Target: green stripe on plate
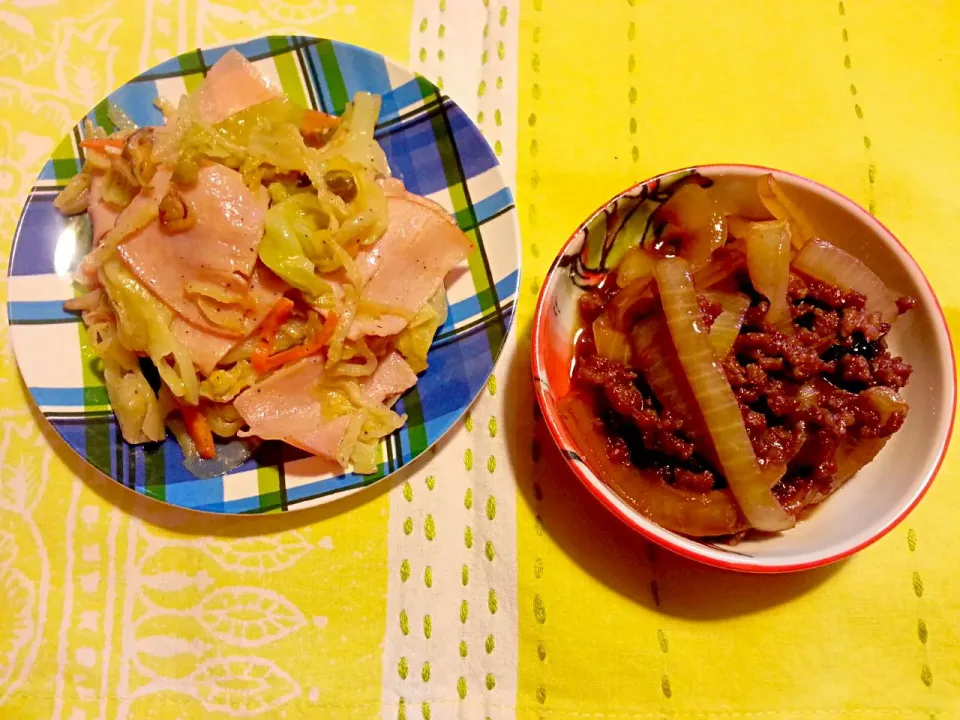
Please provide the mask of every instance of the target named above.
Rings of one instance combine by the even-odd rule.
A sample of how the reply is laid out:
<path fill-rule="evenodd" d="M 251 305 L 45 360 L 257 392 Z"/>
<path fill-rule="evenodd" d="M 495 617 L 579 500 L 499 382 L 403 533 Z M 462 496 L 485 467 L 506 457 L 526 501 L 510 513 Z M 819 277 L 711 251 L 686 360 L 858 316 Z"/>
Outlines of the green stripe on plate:
<path fill-rule="evenodd" d="M 52 160 L 55 174 L 58 184 L 65 184 L 76 174 L 78 165 L 74 141 L 72 132 L 65 135 L 52 153 Z"/>
<path fill-rule="evenodd" d="M 94 112 L 97 125 L 105 130 L 109 134 L 116 132 L 116 127 L 107 114 L 108 101 L 105 99 L 96 105 Z"/>
<path fill-rule="evenodd" d="M 148 445 L 144 447 L 144 460 L 146 493 L 152 497 L 161 501 L 165 501 L 165 470 L 164 443 Z"/>
<path fill-rule="evenodd" d="M 287 97 L 301 107 L 310 107 L 304 91 L 304 81 L 301 77 L 296 58 L 296 53 L 288 52 L 290 45 L 286 38 L 273 36 L 268 39 L 270 48 L 278 53 L 272 58 L 276 67 L 282 88 Z"/>
<path fill-rule="evenodd" d="M 322 73 L 327 84 L 333 105 L 332 112 L 338 115 L 342 114 L 349 99 L 332 43 L 328 40 L 321 40 L 316 46 L 322 67 Z"/>
<path fill-rule="evenodd" d="M 474 243 L 474 249 L 468 257 L 468 266 L 483 315 L 496 310 L 495 292 L 492 286 L 489 275 L 489 265 L 484 255 L 484 249 L 480 239 L 475 210 L 467 193 L 466 185 L 446 115 L 446 110 L 442 108 L 429 119 L 437 145 L 455 216 L 460 227 L 473 228 L 466 233 Z M 492 323 L 485 329 L 492 356 L 496 354 L 503 340 L 505 329 L 502 323 Z"/>
<path fill-rule="evenodd" d="M 257 476 L 259 496 L 259 512 L 265 512 L 278 511 L 282 509 L 282 503 L 281 480 L 279 466 L 257 467 Z"/>
<path fill-rule="evenodd" d="M 107 401 L 106 389 L 101 378 L 94 369 L 100 362 L 90 346 L 88 341 L 86 327 L 82 324 L 77 324 L 78 330 L 84 390 L 84 411 L 89 412 L 100 410 Z M 86 422 L 84 426 L 86 447 L 85 458 L 107 475 L 111 477 L 110 436 L 110 423 L 105 422 Z"/>
<path fill-rule="evenodd" d="M 205 77 L 206 67 L 201 54 L 199 50 L 178 56 L 178 60 L 187 92 L 193 92 L 201 83 Z"/>
<path fill-rule="evenodd" d="M 412 458 L 418 456 L 426 450 L 429 444 L 425 426 L 421 399 L 417 387 L 413 386 L 405 395 L 403 399 L 404 409 L 408 418 L 406 429 Z"/>

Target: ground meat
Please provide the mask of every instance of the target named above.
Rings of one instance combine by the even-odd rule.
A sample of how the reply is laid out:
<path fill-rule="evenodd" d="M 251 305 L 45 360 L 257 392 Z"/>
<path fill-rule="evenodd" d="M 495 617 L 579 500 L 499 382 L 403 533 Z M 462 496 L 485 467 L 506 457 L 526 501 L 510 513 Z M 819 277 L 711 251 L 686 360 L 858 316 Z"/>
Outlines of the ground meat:
<path fill-rule="evenodd" d="M 917 302 L 914 297 L 905 296 L 897 299 L 896 303 L 899 314 L 904 314 L 915 307 Z"/>
<path fill-rule="evenodd" d="M 688 461 L 694 455 L 694 445 L 682 432 L 681 424 L 671 414 L 657 410 L 652 394 L 644 394 L 636 385 L 636 374 L 622 365 L 593 355 L 582 360 L 577 365 L 574 379 L 586 386 L 599 390 L 608 406 L 620 419 L 629 423 L 639 432 L 644 447 L 648 450 L 662 453 L 668 457 Z M 611 459 L 620 459 L 622 453 L 616 452 L 610 455 Z"/>
<path fill-rule="evenodd" d="M 867 386 L 873 383 L 873 379 L 869 360 L 861 355 L 850 354 L 843 356 L 840 360 L 840 366 L 842 379 L 848 383 L 859 383 Z"/>
<path fill-rule="evenodd" d="M 773 489 L 784 508 L 795 516 L 827 497 L 835 488 L 837 447 L 849 439 L 865 440 L 894 434 L 904 422 L 904 412 L 880 413 L 863 390 L 879 386 L 898 390 L 907 384 L 912 368 L 889 352 L 885 338 L 891 327 L 876 313 L 867 313 L 865 296 L 791 273 L 788 289 L 794 326 L 786 332 L 765 322 L 770 303 L 755 295 L 731 353 L 719 363 L 738 402 L 746 431 L 762 467 L 786 466 L 787 471 Z M 609 427 L 608 455 L 613 461 L 637 464 L 656 473 L 666 484 L 699 493 L 726 486 L 726 480 L 698 454 L 698 435 L 662 407 L 642 378 L 625 366 L 597 357 L 590 325 L 617 291 L 614 283 L 605 283 L 579 300 L 584 329 L 577 341 L 574 383 L 593 390 Z M 709 328 L 723 309 L 720 304 L 698 295 L 698 303 L 704 325 Z M 906 312 L 916 303 L 909 297 L 898 300 L 899 312 Z"/>
<path fill-rule="evenodd" d="M 718 302 L 710 300 L 704 296 L 701 295 L 697 298 L 702 319 L 704 324 L 707 329 L 711 328 L 715 320 L 723 312 L 723 306 Z"/>
<path fill-rule="evenodd" d="M 607 300 L 602 292 L 594 290 L 581 295 L 578 302 L 580 314 L 585 323 L 592 323 L 602 312 Z"/>
<path fill-rule="evenodd" d="M 904 362 L 901 357 L 891 357 L 888 352 L 870 361 L 874 380 L 874 384 L 886 386 L 899 390 L 906 386 L 912 372 L 912 367 Z"/>
<path fill-rule="evenodd" d="M 713 473 L 708 470 L 697 472 L 680 467 L 674 471 L 674 485 L 679 488 L 689 490 L 701 492 L 707 492 L 713 489 L 714 483 L 714 478 Z"/>

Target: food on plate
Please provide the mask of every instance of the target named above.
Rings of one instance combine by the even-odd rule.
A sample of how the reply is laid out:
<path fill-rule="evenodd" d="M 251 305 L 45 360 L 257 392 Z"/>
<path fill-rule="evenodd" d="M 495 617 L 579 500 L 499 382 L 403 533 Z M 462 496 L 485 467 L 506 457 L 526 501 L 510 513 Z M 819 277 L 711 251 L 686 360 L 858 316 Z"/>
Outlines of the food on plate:
<path fill-rule="evenodd" d="M 722 177 L 712 181 L 694 173 L 674 185 L 650 217 L 649 230 L 623 241 L 632 244 L 614 269 L 578 300 L 582 327 L 578 332 L 570 393 L 561 400 L 561 417 L 596 475 L 642 514 L 667 529 L 693 537 L 742 538 L 748 531 L 784 531 L 872 460 L 904 422 L 909 408 L 899 394 L 910 378 L 911 366 L 889 352 L 886 338 L 897 318 L 914 306 L 914 299 L 897 296 L 865 263 L 821 237 L 814 221 L 769 174 L 755 182 Z"/>
<path fill-rule="evenodd" d="M 170 430 L 183 448 L 186 466 L 199 476 L 221 475 L 248 459 L 260 440 L 280 440 L 361 473 L 376 472 L 378 441 L 401 427 L 407 419 L 391 408 L 427 367 L 427 351 L 448 313 L 443 278 L 472 251 L 472 243 L 438 204 L 407 192 L 399 179 L 391 178 L 386 157 L 373 135 L 381 98 L 360 91 L 339 118 L 295 105 L 237 51 L 231 49 L 211 69 L 200 86 L 174 104 L 159 100 L 163 126 L 137 128 L 118 108 L 109 108 L 114 133 L 86 123 L 82 169 L 57 196 L 56 207 L 64 214 L 89 214 L 94 247 L 81 261 L 75 277 L 84 292 L 65 305 L 83 316 L 90 347 L 101 363 L 108 396 L 127 443 L 160 442 Z"/>

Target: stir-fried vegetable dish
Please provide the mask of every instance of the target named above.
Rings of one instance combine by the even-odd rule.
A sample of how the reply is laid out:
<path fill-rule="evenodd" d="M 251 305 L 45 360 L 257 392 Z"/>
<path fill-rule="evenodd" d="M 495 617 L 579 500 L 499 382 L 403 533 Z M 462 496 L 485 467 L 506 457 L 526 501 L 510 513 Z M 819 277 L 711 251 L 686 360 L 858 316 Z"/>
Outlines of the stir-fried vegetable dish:
<path fill-rule="evenodd" d="M 576 341 L 572 389 L 560 404 L 564 420 L 597 475 L 644 515 L 667 529 L 690 536 L 738 539 L 750 530 L 774 532 L 792 527 L 805 510 L 821 502 L 874 458 L 904 421 L 909 409 L 898 393 L 908 382 L 912 368 L 889 352 L 886 338 L 897 318 L 915 305 L 912 298 L 896 296 L 865 263 L 819 236 L 813 221 L 770 174 L 753 180 L 692 175 L 652 214 L 653 231 L 639 238 L 601 283 L 579 299 L 582 326 Z"/>
<path fill-rule="evenodd" d="M 118 109 L 111 107 L 112 135 L 88 122 L 82 143 L 84 166 L 55 200 L 62 214 L 89 213 L 94 244 L 75 273 L 82 292 L 66 306 L 82 314 L 90 347 L 101 364 L 109 400 L 127 443 L 160 442 L 170 430 L 184 449 L 187 467 L 200 476 L 220 475 L 247 460 L 260 440 L 280 440 L 364 474 L 376 471 L 378 441 L 401 427 L 407 419 L 390 408 L 427 367 L 427 352 L 448 311 L 443 279 L 473 248 L 450 215 L 430 200 L 406 192 L 401 181 L 391 177 L 386 157 L 373 135 L 381 98 L 358 92 L 340 118 L 296 106 L 238 52 L 231 51 L 212 67 L 201 85 L 174 105 L 162 100 L 163 126 L 138 128 Z"/>

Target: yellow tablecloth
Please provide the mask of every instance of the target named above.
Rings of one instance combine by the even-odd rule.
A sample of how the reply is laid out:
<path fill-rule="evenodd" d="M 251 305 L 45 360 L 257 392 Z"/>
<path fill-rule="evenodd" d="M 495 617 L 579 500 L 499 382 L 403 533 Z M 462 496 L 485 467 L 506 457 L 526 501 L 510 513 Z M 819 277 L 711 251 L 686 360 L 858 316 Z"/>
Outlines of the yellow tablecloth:
<path fill-rule="evenodd" d="M 812 177 L 869 206 L 904 242 L 930 277 L 955 331 L 960 327 L 960 247 L 954 233 L 960 222 L 952 171 L 960 165 L 960 5 L 948 2 L 875 0 L 602 0 L 240 0 L 15 0 L 0 4 L 0 240 L 5 258 L 23 199 L 55 141 L 99 98 L 143 69 L 180 51 L 270 33 L 314 34 L 353 42 L 382 52 L 435 79 L 477 119 L 515 179 L 524 240 L 524 274 L 518 336 L 472 415 L 429 463 L 396 482 L 329 507 L 269 518 L 220 519 L 177 511 L 135 497 L 83 468 L 40 422 L 26 401 L 6 342 L 0 367 L 0 717 L 76 720 L 119 717 L 406 718 L 960 718 L 960 545 L 953 522 L 960 498 L 957 456 L 952 452 L 928 497 L 900 528 L 859 556 L 828 569 L 784 577 L 748 577 L 706 569 L 651 548 L 600 509 L 561 466 L 547 436 L 534 429 L 527 354 L 535 292 L 554 253 L 580 220 L 616 190 L 661 171 L 696 163 L 728 161 L 771 165 Z M 477 512 L 470 531 L 441 524 L 449 497 Z M 437 516 L 436 538 L 420 539 Z"/>

